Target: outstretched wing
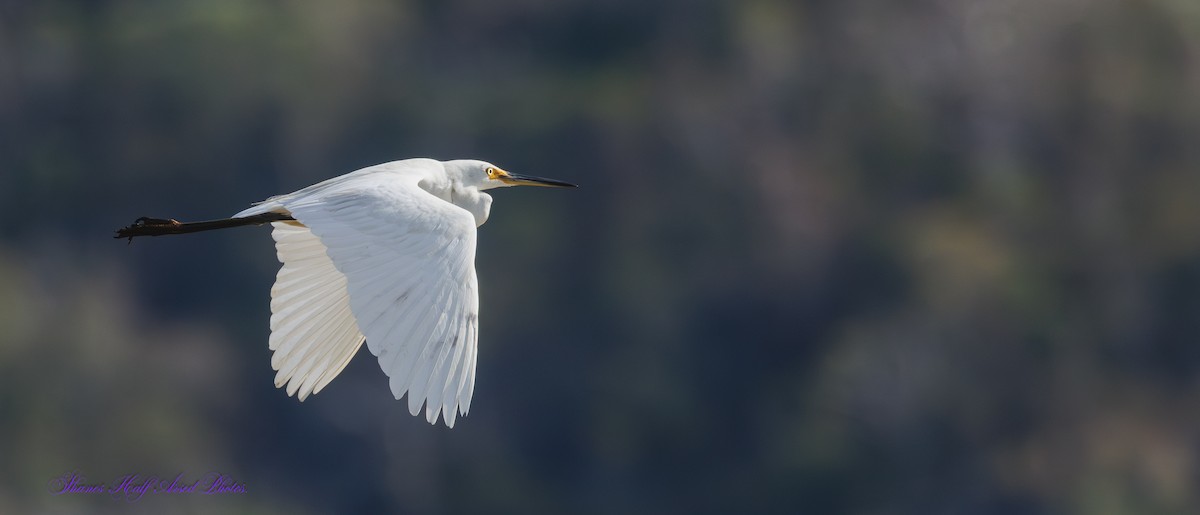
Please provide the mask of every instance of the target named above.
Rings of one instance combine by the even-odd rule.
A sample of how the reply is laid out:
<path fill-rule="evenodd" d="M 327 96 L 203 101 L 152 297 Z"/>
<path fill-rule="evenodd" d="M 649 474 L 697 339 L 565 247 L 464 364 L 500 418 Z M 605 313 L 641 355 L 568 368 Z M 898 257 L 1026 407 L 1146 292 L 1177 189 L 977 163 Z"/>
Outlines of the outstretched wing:
<path fill-rule="evenodd" d="M 424 403 L 427 421 L 434 424 L 440 414 L 451 428 L 458 414 L 468 414 L 473 392 L 477 344 L 478 306 L 477 281 L 474 266 L 476 227 L 472 214 L 419 188 L 417 175 L 382 172 L 358 175 L 306 194 L 302 191 L 270 200 L 273 204 L 284 208 L 318 237 L 334 267 L 345 277 L 349 306 L 371 352 L 376 355 L 397 400 L 407 393 L 410 412 L 416 416 Z"/>
<path fill-rule="evenodd" d="M 308 395 L 318 393 L 343 370 L 363 343 L 363 337 L 351 312 L 345 276 L 335 268 L 320 240 L 306 227 L 292 222 L 274 222 L 272 235 L 276 243 L 278 258 L 282 264 L 272 291 L 269 347 L 273 352 L 271 363 L 277 374 L 275 380 L 276 387 L 287 385 L 287 395 L 297 394 L 302 402 Z"/>

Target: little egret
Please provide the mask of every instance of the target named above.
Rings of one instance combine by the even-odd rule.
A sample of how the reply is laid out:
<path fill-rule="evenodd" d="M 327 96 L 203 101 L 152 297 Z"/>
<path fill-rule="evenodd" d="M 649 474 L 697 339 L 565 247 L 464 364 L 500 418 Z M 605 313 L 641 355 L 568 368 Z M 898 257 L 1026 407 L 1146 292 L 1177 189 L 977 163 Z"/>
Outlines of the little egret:
<path fill-rule="evenodd" d="M 271 197 L 227 219 L 187 223 L 169 219 L 142 218 L 117 232 L 117 238 L 179 234 L 270 222 L 281 266 L 271 292 L 270 338 L 275 384 L 303 401 L 308 395 L 318 393 L 342 371 L 365 340 L 387 377 L 396 400 L 407 394 L 409 411 L 416 417 L 424 403 L 426 418 L 433 425 L 440 414 L 447 426 L 452 428 L 458 414 L 468 414 L 475 383 L 479 303 L 475 268 L 476 228 L 488 220 L 492 199 L 484 190 L 506 186 L 576 187 L 566 182 L 509 173 L 490 163 L 474 160 L 439 161 L 417 157 L 364 168 L 288 194 Z"/>

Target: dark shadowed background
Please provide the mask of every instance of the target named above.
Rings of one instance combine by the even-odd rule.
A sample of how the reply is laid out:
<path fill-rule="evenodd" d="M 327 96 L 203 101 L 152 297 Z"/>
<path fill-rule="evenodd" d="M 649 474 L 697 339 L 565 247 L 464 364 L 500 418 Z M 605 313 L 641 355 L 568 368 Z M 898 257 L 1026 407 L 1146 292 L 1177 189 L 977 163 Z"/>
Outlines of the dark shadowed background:
<path fill-rule="evenodd" d="M 68 2 L 0 1 L 0 513 L 492 513 L 1131 514 L 1200 512 L 1200 5 L 1192 0 L 616 1 Z M 194 220 L 227 216 L 258 200 L 376 163 L 414 156 L 485 159 L 517 172 L 577 182 L 579 190 L 497 190 L 491 220 L 480 230 L 481 339 L 473 412 L 450 430 L 409 415 L 366 350 L 326 390 L 302 404 L 274 387 L 267 346 L 270 290 L 278 265 L 266 227 L 124 243 L 109 236 L 142 214 Z M 50 480 L 73 471 L 96 483 L 131 474 L 196 477 L 215 470 L 246 485 L 244 495 L 148 495 L 135 505 L 101 495 L 50 495 Z"/>

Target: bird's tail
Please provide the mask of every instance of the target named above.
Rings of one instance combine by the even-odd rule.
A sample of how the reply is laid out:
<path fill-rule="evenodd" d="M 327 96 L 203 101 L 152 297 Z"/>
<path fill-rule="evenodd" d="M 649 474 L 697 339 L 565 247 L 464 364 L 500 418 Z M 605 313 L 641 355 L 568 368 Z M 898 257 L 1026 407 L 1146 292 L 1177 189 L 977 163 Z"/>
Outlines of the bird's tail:
<path fill-rule="evenodd" d="M 133 237 L 182 234 L 251 225 L 261 225 L 269 222 L 295 220 L 290 214 L 274 212 L 268 212 L 249 216 L 194 222 L 182 222 L 172 219 L 161 219 L 145 217 L 138 218 L 133 224 L 117 230 L 114 238 L 120 239 L 127 238 L 131 241 Z"/>

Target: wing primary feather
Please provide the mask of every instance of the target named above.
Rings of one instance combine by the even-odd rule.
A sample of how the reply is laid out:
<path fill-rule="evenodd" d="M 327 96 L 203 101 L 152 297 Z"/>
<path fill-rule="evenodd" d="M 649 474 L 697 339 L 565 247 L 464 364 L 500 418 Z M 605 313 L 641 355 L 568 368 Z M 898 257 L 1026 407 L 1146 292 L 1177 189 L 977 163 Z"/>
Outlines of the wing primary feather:
<path fill-rule="evenodd" d="M 311 340 L 314 332 L 321 331 L 322 327 L 330 322 L 332 315 L 340 313 L 333 311 L 341 308 L 335 304 L 326 304 L 302 313 L 296 313 L 287 323 L 273 330 L 273 334 L 279 334 L 283 342 L 294 342 L 287 348 L 279 347 L 279 351 L 273 356 L 272 365 L 276 366 L 276 362 L 285 362 L 295 354 L 298 347 L 306 353 L 313 345 L 305 346 L 301 343 Z"/>
<path fill-rule="evenodd" d="M 446 407 L 444 402 L 448 395 L 447 388 L 454 375 L 455 367 L 461 353 L 460 336 L 463 325 L 467 318 L 464 314 L 464 308 L 468 303 L 467 295 L 460 292 L 453 297 L 452 303 L 446 309 L 445 324 L 443 330 L 437 333 L 435 337 L 443 342 L 440 354 L 429 375 L 425 380 L 424 387 L 427 393 L 427 417 L 436 418 L 436 411 L 442 411 L 444 418 L 449 411 Z"/>
<path fill-rule="evenodd" d="M 433 319 L 434 314 L 437 310 L 431 306 L 426 312 L 419 323 L 413 327 L 413 331 L 409 339 L 420 343 L 415 347 L 414 360 L 408 368 L 407 381 L 409 385 L 409 411 L 414 417 L 418 414 L 422 405 L 426 399 L 424 391 L 418 391 L 415 387 L 420 380 L 423 369 L 431 365 L 430 351 L 437 343 L 433 337 L 433 333 L 436 328 L 436 323 Z M 438 299 L 434 305 L 440 305 L 449 292 L 444 291 L 438 293 Z"/>
<path fill-rule="evenodd" d="M 459 363 L 453 391 L 453 398 L 455 402 L 455 412 L 462 412 L 464 401 L 463 395 L 467 376 L 471 366 L 471 351 L 469 347 L 469 342 L 472 323 L 469 319 L 467 324 L 464 328 L 462 356 Z"/>
<path fill-rule="evenodd" d="M 454 348 L 452 341 L 449 337 L 458 320 L 451 322 L 452 317 L 457 319 L 458 304 L 453 300 L 450 309 L 444 312 L 440 319 L 431 341 L 439 343 L 441 348 L 428 373 L 418 385 L 425 393 L 426 401 L 426 416 L 430 423 L 434 423 L 442 407 L 442 396 L 443 388 L 434 386 L 440 381 L 444 385 L 444 374 L 448 373 L 447 367 Z M 419 376 L 418 381 L 423 378 Z"/>
<path fill-rule="evenodd" d="M 409 380 L 412 372 L 412 364 L 419 360 L 419 349 L 411 338 L 412 327 L 425 317 L 427 313 L 432 311 L 434 302 L 429 297 L 432 293 L 429 288 L 417 288 L 417 297 L 409 299 L 415 306 L 402 314 L 387 330 L 383 341 L 396 342 L 392 345 L 380 346 L 379 358 L 381 367 L 389 375 L 394 396 L 399 400 L 407 391 L 410 400 L 418 393 L 411 391 Z"/>
<path fill-rule="evenodd" d="M 329 369 L 322 375 L 320 380 L 313 389 L 313 394 L 319 393 L 335 378 L 341 373 L 357 353 L 365 341 L 365 337 L 359 335 L 351 350 L 346 354 L 336 366 Z"/>
<path fill-rule="evenodd" d="M 345 277 L 336 269 L 319 239 L 306 226 L 283 223 L 273 223 L 272 237 L 276 240 L 277 256 L 282 264 L 272 291 L 272 307 L 270 347 L 273 351 L 271 364 L 277 370 L 274 384 L 302 401 L 342 371 L 363 340 L 350 309 Z"/>
<path fill-rule="evenodd" d="M 466 387 L 465 396 L 463 402 L 463 407 L 461 411 L 463 415 L 469 414 L 470 408 L 472 401 L 476 375 L 477 371 L 477 363 L 478 347 L 474 345 L 469 348 L 469 360 L 467 368 Z M 477 338 L 477 324 L 472 324 L 471 329 L 471 340 Z"/>
<path fill-rule="evenodd" d="M 451 358 L 448 362 L 444 373 L 440 373 L 436 377 L 445 377 L 441 380 L 440 389 L 440 394 L 442 415 L 448 426 L 452 427 L 457 410 L 457 391 L 451 388 L 457 384 L 457 378 L 461 373 L 463 341 L 465 334 L 465 327 L 459 326 L 455 330 L 451 338 Z"/>
<path fill-rule="evenodd" d="M 352 344 L 355 335 L 353 331 L 354 324 L 352 317 L 344 317 L 330 334 L 329 343 L 321 346 L 316 353 L 298 366 L 303 373 L 303 382 L 300 386 L 301 395 L 300 400 L 302 401 L 311 393 L 323 374 L 324 370 L 328 369 L 332 361 L 337 359 L 337 354 L 349 350 L 345 347 Z"/>

